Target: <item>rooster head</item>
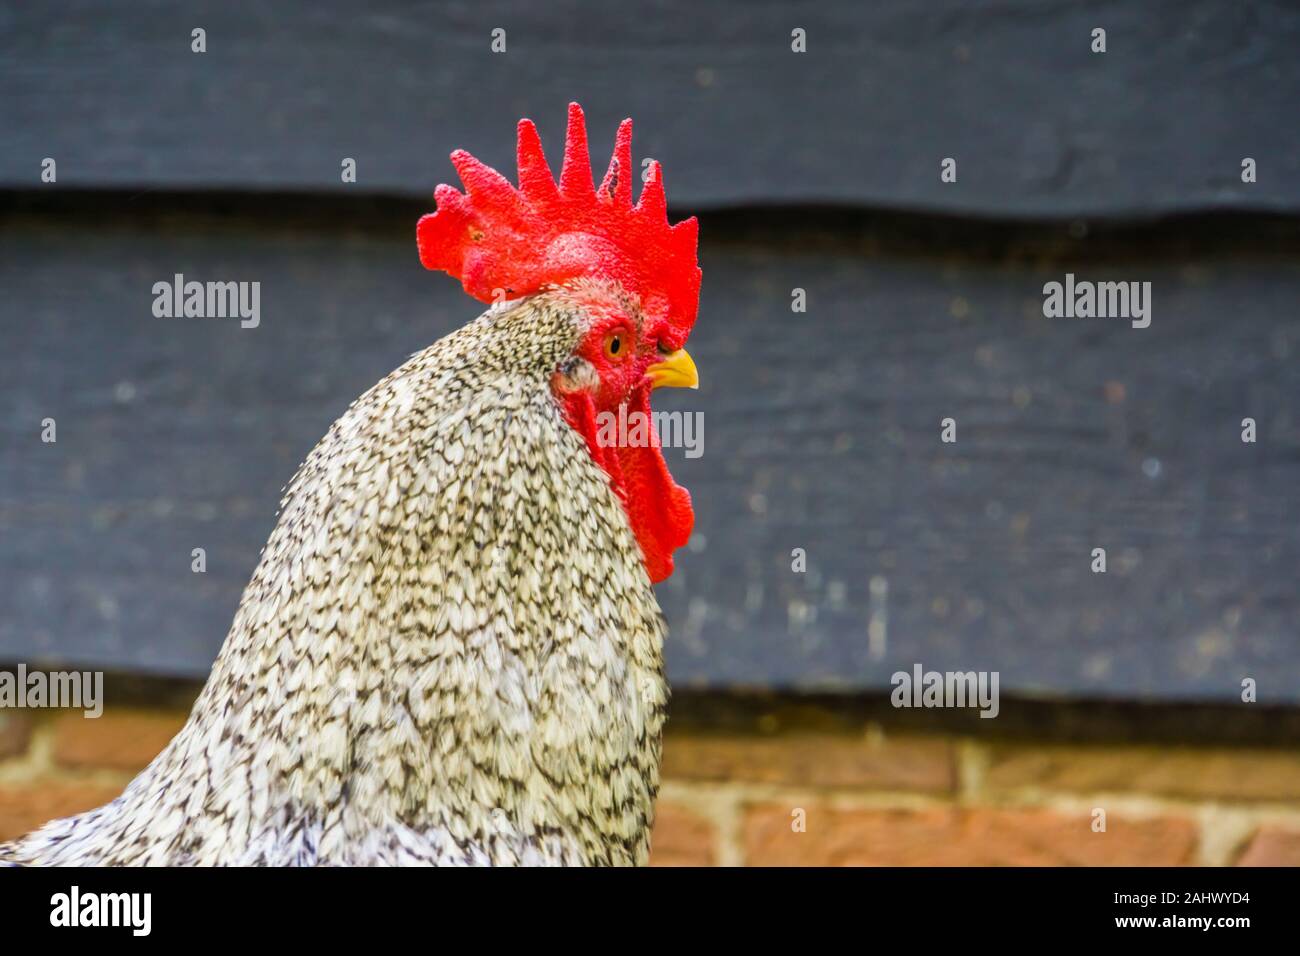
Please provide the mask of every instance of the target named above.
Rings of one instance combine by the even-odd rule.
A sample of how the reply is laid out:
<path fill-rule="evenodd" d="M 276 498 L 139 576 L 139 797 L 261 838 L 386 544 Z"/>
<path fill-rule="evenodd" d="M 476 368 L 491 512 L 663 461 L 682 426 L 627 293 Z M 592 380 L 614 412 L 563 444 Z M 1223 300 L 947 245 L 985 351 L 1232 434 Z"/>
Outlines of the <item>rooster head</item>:
<path fill-rule="evenodd" d="M 694 217 L 670 226 L 660 166 L 649 160 L 639 200 L 632 202 L 631 119 L 620 124 L 608 170 L 598 189 L 593 185 L 583 111 L 572 102 L 560 178 L 554 180 L 534 124 L 525 118 L 518 123 L 518 187 L 461 149 L 450 154 L 466 192 L 444 184 L 435 191 L 437 210 L 418 221 L 417 240 L 422 265 L 459 277 L 466 292 L 482 302 L 500 302 L 560 289 L 582 317 L 582 331 L 574 352 L 556 367 L 551 386 L 568 422 L 582 436 L 592 457 L 607 472 L 637 539 L 651 580 L 657 583 L 672 574 L 674 550 L 688 542 L 694 520 L 689 493 L 672 480 L 651 422 L 650 392 L 660 386 L 699 387 L 695 366 L 684 346 L 696 318 L 701 274 L 697 261 L 698 224 Z M 643 427 L 607 427 L 614 422 L 639 421 Z"/>

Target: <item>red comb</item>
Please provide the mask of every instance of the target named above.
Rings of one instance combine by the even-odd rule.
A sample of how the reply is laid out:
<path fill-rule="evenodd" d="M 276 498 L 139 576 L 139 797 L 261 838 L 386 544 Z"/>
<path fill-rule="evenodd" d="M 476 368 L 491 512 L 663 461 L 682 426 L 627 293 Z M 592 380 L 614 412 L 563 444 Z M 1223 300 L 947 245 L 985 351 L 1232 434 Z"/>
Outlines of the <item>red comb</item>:
<path fill-rule="evenodd" d="M 459 149 L 450 157 L 465 187 L 464 194 L 443 183 L 436 188 L 437 211 L 419 219 L 416 239 L 422 265 L 460 278 L 467 294 L 490 303 L 502 289 L 507 298 L 516 298 L 581 275 L 611 278 L 639 296 L 646 315 L 665 318 L 676 340 L 665 344 L 680 348 L 696 318 L 701 272 L 697 263 L 698 224 L 694 217 L 669 226 L 659 163 L 653 161 L 637 204 L 632 203 L 631 119 L 624 120 L 617 132 L 613 156 L 599 191 L 593 188 L 583 112 L 576 102 L 570 104 L 563 162 L 558 185 L 551 176 L 534 123 L 524 118 L 518 123 L 518 189 L 496 171 Z"/>

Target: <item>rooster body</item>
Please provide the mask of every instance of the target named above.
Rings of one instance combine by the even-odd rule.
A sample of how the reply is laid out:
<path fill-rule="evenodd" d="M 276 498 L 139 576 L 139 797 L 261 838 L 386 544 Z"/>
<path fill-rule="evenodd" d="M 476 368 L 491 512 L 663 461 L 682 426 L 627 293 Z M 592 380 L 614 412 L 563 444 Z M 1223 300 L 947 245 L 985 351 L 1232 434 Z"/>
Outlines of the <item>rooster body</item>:
<path fill-rule="evenodd" d="M 279 517 L 216 665 L 184 729 L 117 801 L 48 826 L 0 855 L 43 864 L 631 864 L 645 861 L 667 691 L 662 668 L 663 619 L 619 501 L 553 398 L 550 379 L 581 334 L 582 312 L 559 292 L 493 310 L 408 361 L 355 402 L 308 457 L 287 490 Z"/>
<path fill-rule="evenodd" d="M 476 320 L 417 354 L 354 402 L 309 455 L 284 492 L 280 513 L 212 672 L 183 729 L 116 801 L 52 824 L 0 849 L 0 862 L 63 865 L 641 864 L 647 860 L 667 695 L 662 656 L 665 627 L 651 584 L 666 577 L 693 524 L 689 495 L 671 480 L 657 445 L 608 447 L 596 433 L 599 416 L 630 407 L 647 412 L 653 387 L 697 382 L 684 348 L 698 294 L 694 220 L 668 226 L 656 165 L 638 206 L 630 205 L 630 122 L 624 122 L 601 194 L 576 171 L 587 162 L 581 110 L 572 105 L 561 183 L 551 182 L 531 123 L 520 122 L 520 191 L 464 153 L 453 154 L 470 194 L 439 187 L 439 210 L 421 221 L 418 237 L 424 265 L 459 275 L 472 295 L 497 302 Z"/>

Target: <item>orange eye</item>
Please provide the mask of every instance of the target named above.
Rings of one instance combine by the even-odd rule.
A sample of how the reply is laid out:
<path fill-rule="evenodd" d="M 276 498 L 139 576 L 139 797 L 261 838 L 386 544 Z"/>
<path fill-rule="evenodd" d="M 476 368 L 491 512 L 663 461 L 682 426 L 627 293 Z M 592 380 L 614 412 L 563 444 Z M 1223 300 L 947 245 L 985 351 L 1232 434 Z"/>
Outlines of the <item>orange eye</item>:
<path fill-rule="evenodd" d="M 604 345 L 604 351 L 606 356 L 611 359 L 620 359 L 628 350 L 628 345 L 624 333 L 613 333 L 606 337 Z"/>

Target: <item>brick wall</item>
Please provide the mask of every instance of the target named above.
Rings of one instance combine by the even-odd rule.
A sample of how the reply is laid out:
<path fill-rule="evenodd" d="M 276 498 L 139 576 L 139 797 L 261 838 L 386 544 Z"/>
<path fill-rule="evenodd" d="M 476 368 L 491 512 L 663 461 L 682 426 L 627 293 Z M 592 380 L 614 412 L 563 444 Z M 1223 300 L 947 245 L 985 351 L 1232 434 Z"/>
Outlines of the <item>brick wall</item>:
<path fill-rule="evenodd" d="M 654 854 L 659 863 L 775 865 L 1300 865 L 1300 753 L 1232 748 L 1168 750 L 1148 747 L 989 743 L 952 736 L 884 736 L 867 732 L 857 737 L 798 733 L 763 739 L 687 735 L 671 736 L 665 746 L 665 780 Z M 1094 811 L 1105 810 L 1105 832 L 1093 831 Z"/>
<path fill-rule="evenodd" d="M 714 705 L 672 720 L 664 751 L 664 781 L 654 839 L 653 862 L 659 865 L 1185 865 L 1300 865 L 1300 750 L 1290 744 L 1129 742 L 1116 740 L 1115 725 L 1093 742 L 1077 731 L 995 734 L 976 722 L 960 728 L 897 728 L 872 716 L 759 703 L 739 718 L 717 716 Z M 0 712 L 0 839 L 13 837 L 51 819 L 113 799 L 183 724 L 187 710 L 174 701 L 110 708 L 97 720 L 60 712 Z M 1105 810 L 1105 832 L 1093 831 L 1094 812 Z"/>

